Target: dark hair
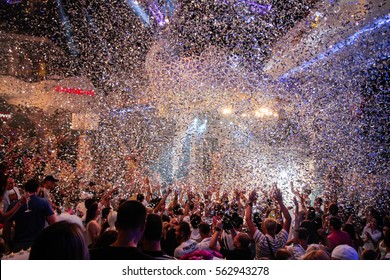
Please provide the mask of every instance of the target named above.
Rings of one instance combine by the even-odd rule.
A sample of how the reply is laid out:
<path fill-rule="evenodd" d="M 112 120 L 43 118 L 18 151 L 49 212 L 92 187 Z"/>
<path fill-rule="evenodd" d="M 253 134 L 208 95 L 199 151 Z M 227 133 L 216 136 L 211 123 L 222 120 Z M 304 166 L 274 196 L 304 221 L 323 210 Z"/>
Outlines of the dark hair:
<path fill-rule="evenodd" d="M 137 199 L 136 197 L 137 201 L 142 202 L 145 198 L 145 197 L 142 193 L 138 193 L 140 194 L 137 194 Z"/>
<path fill-rule="evenodd" d="M 308 207 L 308 214 L 307 219 L 309 220 L 313 220 L 316 216 L 316 215 L 314 207 Z"/>
<path fill-rule="evenodd" d="M 278 249 L 275 254 L 275 259 L 278 260 L 287 260 L 292 257 L 291 253 L 286 249 L 282 248 L 280 249 Z"/>
<path fill-rule="evenodd" d="M 170 222 L 170 217 L 168 215 L 164 214 L 162 216 L 162 221 L 165 222 Z"/>
<path fill-rule="evenodd" d="M 103 208 L 101 213 L 102 219 L 107 219 L 108 214 L 111 212 L 112 208 L 110 207 L 106 207 L 104 208 Z"/>
<path fill-rule="evenodd" d="M 377 256 L 377 252 L 371 249 L 367 249 L 363 251 L 361 255 L 361 259 L 364 260 L 376 260 L 378 255 Z"/>
<path fill-rule="evenodd" d="M 92 198 L 88 198 L 90 199 L 86 199 L 84 203 L 86 209 L 88 209 L 91 204 L 96 203 L 96 199 Z"/>
<path fill-rule="evenodd" d="M 242 233 L 238 233 L 237 241 L 238 241 L 242 249 L 243 248 L 248 248 L 251 242 L 251 239 L 247 233 L 240 232 Z"/>
<path fill-rule="evenodd" d="M 118 236 L 118 232 L 115 230 L 107 230 L 100 234 L 99 238 L 97 240 L 92 246 L 92 248 L 99 248 L 108 246 L 114 243 L 116 240 Z"/>
<path fill-rule="evenodd" d="M 329 224 L 336 230 L 340 230 L 341 228 L 341 220 L 339 218 L 335 217 L 331 217 L 329 221 Z"/>
<path fill-rule="evenodd" d="M 351 224 L 345 224 L 343 227 L 343 231 L 347 232 L 351 238 L 352 240 L 356 240 L 357 239 L 355 230 L 353 225 Z"/>
<path fill-rule="evenodd" d="M 156 214 L 148 214 L 146 220 L 145 230 L 143 236 L 145 240 L 150 241 L 157 241 L 161 240 L 162 236 L 162 232 L 163 226 L 162 221 L 160 216 Z"/>
<path fill-rule="evenodd" d="M 385 232 L 385 234 L 383 240 L 384 243 L 387 248 L 390 248 L 390 231 L 389 231 Z"/>
<path fill-rule="evenodd" d="M 183 235 L 187 238 L 189 238 L 191 234 L 191 230 L 190 226 L 186 221 L 185 223 L 184 221 L 179 224 L 179 232 L 183 233 Z"/>
<path fill-rule="evenodd" d="M 79 226 L 76 224 L 65 221 L 61 221 L 51 225 L 43 230 L 38 236 L 33 243 L 29 257 L 30 260 L 78 260 L 89 259 L 89 252 L 84 239 L 84 236 Z"/>
<path fill-rule="evenodd" d="M 147 212 L 145 206 L 141 202 L 132 200 L 133 201 L 126 201 L 121 204 L 118 209 L 117 219 L 116 224 L 117 229 L 120 230 L 136 229 L 145 225 L 145 223 Z"/>
<path fill-rule="evenodd" d="M 205 222 L 203 222 L 199 224 L 199 233 L 202 233 L 204 235 L 209 235 L 211 230 L 211 228 L 209 224 Z"/>
<path fill-rule="evenodd" d="M 88 206 L 86 213 L 85 224 L 87 224 L 96 217 L 96 213 L 98 209 L 98 203 L 95 202 Z"/>
<path fill-rule="evenodd" d="M 199 215 L 195 214 L 193 214 L 192 216 L 191 214 L 190 221 L 191 225 L 193 229 L 197 229 L 199 225 L 201 222 L 201 217 Z"/>
<path fill-rule="evenodd" d="M 329 213 L 334 216 L 338 214 L 338 205 L 335 203 L 331 203 L 329 207 Z"/>
<path fill-rule="evenodd" d="M 2 197 L 6 189 L 7 181 L 9 176 L 7 175 L 0 174 L 0 198 Z"/>
<path fill-rule="evenodd" d="M 316 231 L 312 222 L 308 220 L 304 220 L 300 225 L 300 228 L 306 228 L 309 233 L 309 238 L 308 242 L 309 244 L 318 243 L 318 236 Z"/>
<path fill-rule="evenodd" d="M 39 184 L 37 180 L 34 179 L 30 179 L 32 180 L 28 180 L 24 185 L 24 188 L 26 192 L 33 193 L 37 191 L 39 186 Z"/>
<path fill-rule="evenodd" d="M 309 237 L 309 232 L 306 228 L 302 227 L 301 226 L 298 230 L 298 237 L 299 239 L 308 241 Z"/>

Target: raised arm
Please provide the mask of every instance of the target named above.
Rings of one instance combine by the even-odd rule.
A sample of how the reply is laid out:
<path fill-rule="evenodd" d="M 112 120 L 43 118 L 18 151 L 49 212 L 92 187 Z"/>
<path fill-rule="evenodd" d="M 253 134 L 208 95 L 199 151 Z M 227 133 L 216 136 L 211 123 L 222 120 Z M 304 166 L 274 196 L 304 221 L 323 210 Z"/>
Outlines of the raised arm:
<path fill-rule="evenodd" d="M 254 235 L 257 229 L 257 228 L 252 219 L 252 210 L 253 204 L 257 198 L 256 190 L 253 190 L 250 194 L 248 199 L 248 203 L 246 209 L 245 216 L 245 220 L 247 225 L 250 232 L 250 236 L 253 238 Z"/>
<path fill-rule="evenodd" d="M 278 203 L 281 209 L 282 213 L 284 217 L 283 229 L 284 229 L 288 232 L 289 232 L 291 223 L 291 219 L 292 221 L 290 214 L 288 210 L 283 202 L 283 199 L 281 191 L 279 188 L 278 189 L 275 183 L 274 188 L 274 197 L 275 199 Z"/>
<path fill-rule="evenodd" d="M 217 221 L 214 226 L 214 232 L 212 236 L 209 244 L 209 248 L 216 251 L 220 251 L 220 246 L 218 246 L 218 242 L 220 235 L 221 234 L 223 229 L 222 228 L 222 220 L 218 221 Z"/>

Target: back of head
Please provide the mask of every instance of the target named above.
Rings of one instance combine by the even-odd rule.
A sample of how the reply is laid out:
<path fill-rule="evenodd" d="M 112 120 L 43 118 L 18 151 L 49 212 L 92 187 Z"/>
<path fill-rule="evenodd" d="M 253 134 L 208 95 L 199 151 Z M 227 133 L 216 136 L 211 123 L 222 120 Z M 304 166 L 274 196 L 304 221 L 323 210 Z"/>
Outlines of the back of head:
<path fill-rule="evenodd" d="M 336 216 L 338 213 L 338 205 L 335 203 L 331 203 L 329 206 L 329 212 L 331 215 Z"/>
<path fill-rule="evenodd" d="M 339 245 L 333 249 L 332 253 L 331 255 L 332 259 L 341 260 L 357 260 L 359 259 L 358 254 L 354 248 L 348 245 L 342 244 L 344 245 Z"/>
<path fill-rule="evenodd" d="M 309 232 L 306 228 L 300 227 L 298 230 L 298 238 L 299 240 L 303 240 L 307 242 L 309 238 Z"/>
<path fill-rule="evenodd" d="M 86 217 L 85 222 L 87 223 L 95 218 L 96 218 L 96 216 L 98 209 L 98 203 L 95 202 L 91 204 L 87 207 Z"/>
<path fill-rule="evenodd" d="M 208 236 L 210 234 L 211 228 L 209 224 L 205 222 L 203 222 L 199 224 L 199 233 L 205 236 Z"/>
<path fill-rule="evenodd" d="M 238 234 L 237 241 L 239 242 L 240 246 L 240 248 L 248 248 L 250 244 L 251 240 L 251 239 L 247 233 L 242 233 L 242 232 Z"/>
<path fill-rule="evenodd" d="M 118 232 L 115 230 L 109 230 L 105 231 L 100 235 L 98 239 L 92 246 L 92 248 L 99 248 L 109 246 L 115 242 L 118 236 Z"/>
<path fill-rule="evenodd" d="M 39 185 L 38 181 L 33 179 L 29 180 L 25 183 L 24 188 L 26 192 L 33 193 L 37 192 Z"/>
<path fill-rule="evenodd" d="M 116 226 L 118 231 L 123 230 L 136 229 L 145 226 L 146 216 L 147 212 L 145 206 L 141 202 L 132 200 L 134 201 L 126 201 L 120 205 L 117 213 L 117 217 Z"/>
<path fill-rule="evenodd" d="M 339 218 L 335 217 L 331 217 L 329 221 L 330 226 L 331 226 L 336 230 L 340 230 L 341 228 L 341 220 Z"/>
<path fill-rule="evenodd" d="M 108 214 L 107 219 L 107 221 L 109 225 L 110 229 L 110 230 L 114 230 L 115 228 L 115 223 L 117 219 L 117 213 L 116 211 L 112 211 Z"/>
<path fill-rule="evenodd" d="M 111 212 L 112 208 L 110 207 L 106 207 L 104 208 L 103 208 L 101 213 L 102 219 L 107 219 L 109 213 Z"/>
<path fill-rule="evenodd" d="M 179 224 L 179 231 L 187 238 L 189 238 L 191 235 L 191 230 L 190 226 L 186 221 L 185 223 L 184 221 Z"/>
<path fill-rule="evenodd" d="M 290 252 L 286 249 L 280 249 L 276 251 L 275 255 L 275 259 L 278 260 L 287 260 L 292 259 L 292 256 Z"/>
<path fill-rule="evenodd" d="M 232 224 L 235 229 L 239 229 L 242 224 L 243 226 L 243 218 L 238 215 L 237 213 L 233 213 L 232 218 Z"/>
<path fill-rule="evenodd" d="M 266 231 L 267 233 L 272 235 L 273 233 L 274 235 L 277 229 L 277 221 L 275 219 L 271 218 L 266 218 L 268 219 L 265 219 L 263 223 Z"/>
<path fill-rule="evenodd" d="M 53 224 L 43 230 L 35 240 L 31 248 L 29 259 L 34 260 L 76 260 L 89 259 L 89 252 L 85 242 L 83 234 L 80 228 L 77 224 L 69 223 L 65 221 L 61 221 Z"/>
<path fill-rule="evenodd" d="M 367 249 L 363 251 L 361 255 L 361 259 L 364 260 L 376 260 L 377 258 L 377 254 L 374 250 L 370 249 Z"/>
<path fill-rule="evenodd" d="M 144 234 L 143 236 L 145 240 L 150 241 L 160 241 L 162 237 L 162 231 L 163 233 L 162 226 L 162 221 L 160 216 L 156 214 L 148 214 L 147 216 L 145 229 Z"/>
<path fill-rule="evenodd" d="M 192 216 L 191 214 L 190 221 L 191 225 L 193 229 L 197 229 L 199 225 L 201 222 L 201 217 L 199 215 L 195 214 L 193 214 Z"/>
<path fill-rule="evenodd" d="M 329 254 L 322 250 L 314 250 L 305 254 L 302 258 L 304 260 L 330 260 Z"/>

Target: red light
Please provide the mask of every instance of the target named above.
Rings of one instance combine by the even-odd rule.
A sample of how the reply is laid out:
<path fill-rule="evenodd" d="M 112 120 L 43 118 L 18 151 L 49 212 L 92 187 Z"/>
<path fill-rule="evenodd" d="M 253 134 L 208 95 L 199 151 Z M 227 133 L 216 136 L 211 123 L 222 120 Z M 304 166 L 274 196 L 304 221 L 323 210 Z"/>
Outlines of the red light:
<path fill-rule="evenodd" d="M 94 96 L 95 94 L 93 90 L 84 90 L 77 88 L 69 88 L 57 86 L 56 88 L 56 92 L 62 92 L 70 94 L 85 95 Z"/>

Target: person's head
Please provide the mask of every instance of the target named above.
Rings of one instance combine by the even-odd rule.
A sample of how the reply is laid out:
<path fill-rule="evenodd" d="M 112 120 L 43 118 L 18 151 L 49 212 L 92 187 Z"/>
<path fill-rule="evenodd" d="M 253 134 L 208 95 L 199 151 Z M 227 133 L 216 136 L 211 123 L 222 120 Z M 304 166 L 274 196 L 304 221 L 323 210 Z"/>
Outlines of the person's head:
<path fill-rule="evenodd" d="M 15 181 L 11 176 L 7 175 L 5 177 L 6 181 L 5 179 L 5 189 L 8 190 L 12 190 L 15 186 Z"/>
<path fill-rule="evenodd" d="M 251 240 L 251 239 L 247 233 L 246 233 L 240 232 L 242 233 L 239 233 L 234 237 L 233 242 L 234 247 L 240 249 L 244 249 L 249 247 Z"/>
<path fill-rule="evenodd" d="M 377 252 L 375 252 L 375 251 L 371 249 L 367 249 L 363 251 L 361 255 L 361 259 L 364 260 L 376 260 L 377 258 Z"/>
<path fill-rule="evenodd" d="M 147 212 L 145 207 L 142 203 L 138 201 L 133 200 L 131 201 L 126 201 L 119 206 L 117 214 L 117 219 L 115 225 L 118 231 L 138 230 L 143 232 L 145 225 Z"/>
<path fill-rule="evenodd" d="M 191 214 L 190 221 L 191 226 L 193 229 L 197 229 L 199 225 L 201 222 L 201 217 L 199 215 L 195 214 L 193 214 L 192 216 Z"/>
<path fill-rule="evenodd" d="M 102 209 L 101 213 L 102 219 L 106 219 L 105 220 L 108 218 L 108 214 L 112 211 L 112 208 L 110 207 L 106 207 Z"/>
<path fill-rule="evenodd" d="M 313 220 L 316 216 L 315 209 L 314 207 L 308 207 L 307 219 L 309 220 Z"/>
<path fill-rule="evenodd" d="M 91 204 L 92 206 L 92 204 L 97 202 L 96 199 L 92 198 L 89 198 L 85 200 L 84 203 L 86 209 L 88 209 Z"/>
<path fill-rule="evenodd" d="M 319 208 L 321 207 L 323 203 L 323 199 L 320 197 L 316 197 L 314 201 L 314 207 L 318 209 Z"/>
<path fill-rule="evenodd" d="M 101 234 L 97 240 L 92 246 L 92 248 L 99 248 L 107 246 L 109 246 L 115 242 L 118 236 L 118 232 L 115 230 L 106 230 Z"/>
<path fill-rule="evenodd" d="M 357 260 L 359 259 L 357 251 L 352 247 L 348 245 L 344 244 L 343 245 L 339 245 L 334 248 L 331 255 L 331 258 L 335 260 Z"/>
<path fill-rule="evenodd" d="M 329 206 L 329 212 L 332 216 L 336 216 L 338 213 L 338 205 L 335 203 L 331 203 Z"/>
<path fill-rule="evenodd" d="M 331 229 L 336 230 L 340 230 L 341 228 L 341 220 L 339 218 L 335 217 L 331 217 L 329 221 L 329 225 L 331 226 Z"/>
<path fill-rule="evenodd" d="M 56 179 L 51 175 L 44 177 L 43 185 L 45 188 L 50 190 L 54 188 L 57 181 L 58 183 L 58 180 Z"/>
<path fill-rule="evenodd" d="M 85 222 L 87 223 L 91 221 L 92 220 L 96 219 L 99 214 L 99 210 L 98 203 L 95 202 L 90 205 L 89 206 L 87 209 Z"/>
<path fill-rule="evenodd" d="M 32 179 L 30 180 L 29 180 L 25 183 L 24 188 L 26 192 L 31 193 L 36 193 L 38 191 L 39 185 L 38 181 L 33 179 Z"/>
<path fill-rule="evenodd" d="M 33 243 L 29 257 L 30 260 L 82 260 L 89 259 L 89 252 L 85 242 L 83 233 L 77 224 L 62 221 L 53 224 L 43 230 L 38 236 Z"/>
<path fill-rule="evenodd" d="M 183 221 L 178 225 L 175 227 L 175 232 L 176 238 L 177 238 L 179 242 L 187 241 L 190 238 L 191 234 L 191 230 L 190 225 L 186 222 Z"/>
<path fill-rule="evenodd" d="M 298 239 L 304 242 L 308 242 L 309 238 L 309 232 L 306 228 L 300 227 L 298 230 Z"/>
<path fill-rule="evenodd" d="M 277 229 L 277 221 L 275 219 L 271 218 L 266 218 L 263 223 L 263 228 L 266 234 L 267 233 L 271 235 L 274 235 L 276 233 Z"/>
<path fill-rule="evenodd" d="M 115 225 L 115 223 L 117 219 L 117 213 L 116 211 L 111 211 L 108 215 L 107 217 L 107 221 L 109 225 L 109 229 L 112 230 L 116 230 Z"/>
<path fill-rule="evenodd" d="M 147 216 L 145 230 L 143 236 L 146 241 L 160 241 L 162 237 L 163 231 L 163 227 L 162 220 L 160 216 L 156 214 L 148 214 Z"/>
<path fill-rule="evenodd" d="M 351 224 L 345 224 L 343 227 L 343 231 L 347 232 L 351 238 L 352 240 L 356 240 L 356 233 L 353 225 Z"/>
<path fill-rule="evenodd" d="M 389 252 L 390 250 L 390 231 L 388 231 L 384 234 L 384 238 L 383 240 L 384 244 Z"/>
<path fill-rule="evenodd" d="M 305 254 L 302 258 L 304 260 L 330 260 L 329 254 L 323 250 L 314 250 Z"/>
<path fill-rule="evenodd" d="M 241 231 L 241 230 L 243 223 L 243 218 L 241 217 L 235 212 L 234 214 L 233 212 L 232 219 L 232 225 L 235 229 L 237 231 Z"/>
<path fill-rule="evenodd" d="M 209 224 L 205 222 L 203 222 L 199 224 L 199 234 L 200 234 L 202 238 L 206 238 L 210 236 L 211 228 Z"/>
<path fill-rule="evenodd" d="M 275 259 L 278 260 L 291 260 L 292 258 L 292 254 L 286 249 L 285 249 L 281 248 L 283 249 L 278 249 L 275 254 Z"/>

